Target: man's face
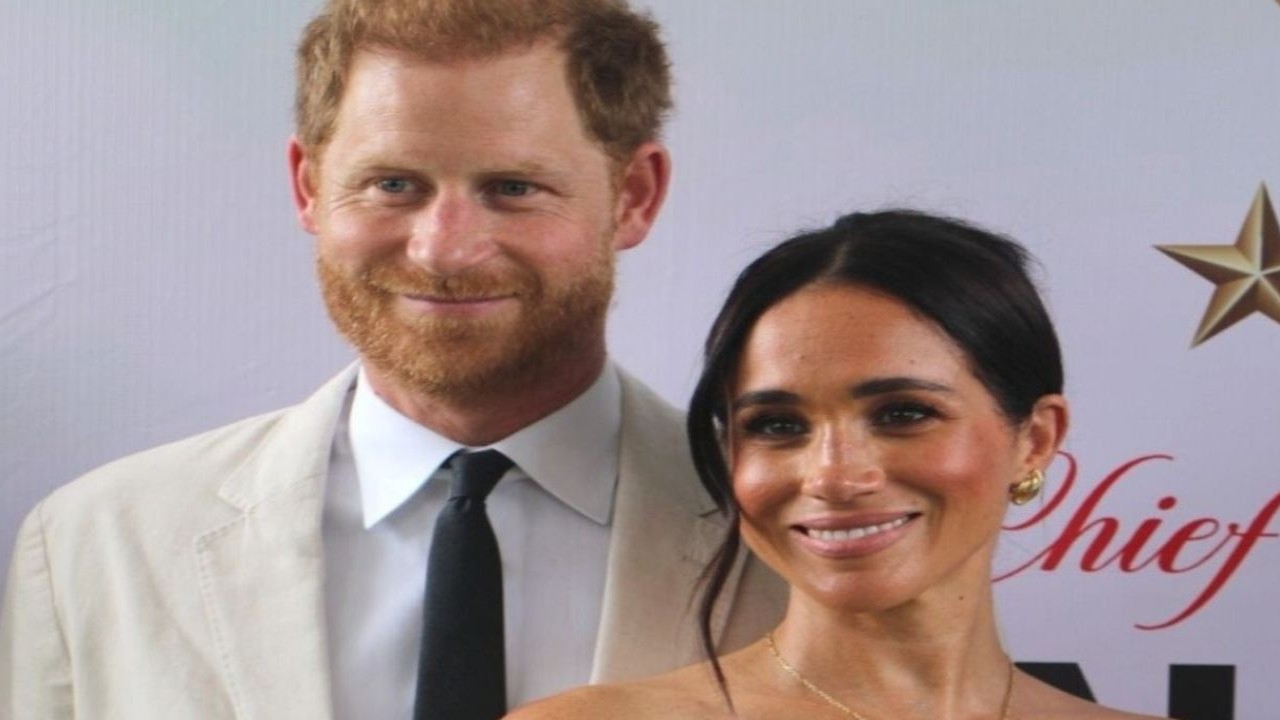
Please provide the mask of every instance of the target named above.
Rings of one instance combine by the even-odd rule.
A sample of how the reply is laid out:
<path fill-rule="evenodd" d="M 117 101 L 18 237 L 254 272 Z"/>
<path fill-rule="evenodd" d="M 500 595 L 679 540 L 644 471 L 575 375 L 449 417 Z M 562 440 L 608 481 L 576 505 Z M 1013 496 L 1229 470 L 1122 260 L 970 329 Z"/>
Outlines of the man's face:
<path fill-rule="evenodd" d="M 604 319 L 611 294 L 615 250 L 640 242 L 613 188 L 613 166 L 601 145 L 584 131 L 566 80 L 564 54 L 549 44 L 488 59 L 433 63 L 392 52 L 361 51 L 354 58 L 333 135 L 315 159 L 293 147 L 295 183 L 303 225 L 318 236 L 318 268 L 327 308 L 339 329 L 358 348 L 365 363 L 405 388 L 439 397 L 455 397 L 507 387 L 586 358 L 596 364 L 602 359 Z M 618 222 L 628 223 L 629 232 L 615 233 Z"/>

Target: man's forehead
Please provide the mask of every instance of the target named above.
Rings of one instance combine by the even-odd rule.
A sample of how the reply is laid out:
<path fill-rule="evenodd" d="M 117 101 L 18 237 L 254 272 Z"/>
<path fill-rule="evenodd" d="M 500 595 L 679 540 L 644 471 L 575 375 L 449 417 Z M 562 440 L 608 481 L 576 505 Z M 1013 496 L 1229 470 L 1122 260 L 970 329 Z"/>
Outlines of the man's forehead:
<path fill-rule="evenodd" d="M 528 122 L 548 110 L 577 113 L 577 101 L 567 78 L 567 56 L 558 46 L 544 44 L 494 56 L 433 60 L 407 52 L 377 47 L 360 50 L 354 55 L 339 106 L 339 114 L 348 109 L 380 111 L 415 110 L 414 106 L 435 101 L 443 94 L 459 105 L 469 102 L 477 106 L 500 103 L 506 115 L 526 113 Z"/>
<path fill-rule="evenodd" d="M 411 49 L 375 43 L 360 44 L 352 53 L 348 69 L 348 77 L 361 63 L 380 62 L 407 67 L 418 66 L 430 66 L 458 72 L 466 72 L 508 61 L 529 60 L 535 58 L 544 58 L 563 69 L 567 68 L 568 54 L 560 36 L 551 34 L 524 41 L 511 43 L 494 49 L 468 46 L 433 46 Z"/>
<path fill-rule="evenodd" d="M 551 45 L 528 49 L 519 54 L 472 60 L 433 62 L 406 53 L 376 49 L 362 51 L 355 57 L 338 111 L 338 132 L 345 122 L 355 122 L 363 128 L 413 128 L 419 130 L 461 125 L 476 135 L 495 130 L 516 131 L 540 128 L 553 134 L 571 136 L 576 132 L 586 134 L 576 99 L 566 77 L 563 51 Z"/>

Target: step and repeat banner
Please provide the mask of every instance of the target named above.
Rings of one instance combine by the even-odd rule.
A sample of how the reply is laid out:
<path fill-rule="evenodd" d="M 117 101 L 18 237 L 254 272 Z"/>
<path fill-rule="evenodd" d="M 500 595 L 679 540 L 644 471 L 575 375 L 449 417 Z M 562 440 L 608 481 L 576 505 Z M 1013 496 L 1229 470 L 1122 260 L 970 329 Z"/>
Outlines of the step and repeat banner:
<path fill-rule="evenodd" d="M 680 406 L 693 386 L 702 336 L 737 270 L 775 241 L 851 210 L 907 206 L 963 217 L 1018 238 L 1040 258 L 1039 278 L 1062 337 L 1073 417 L 1069 439 L 1050 471 L 1043 499 L 1010 512 L 997 563 L 996 593 L 1005 641 L 1024 668 L 1111 706 L 1193 720 L 1277 720 L 1280 700 L 1274 673 L 1280 650 L 1280 243 L 1273 193 L 1280 193 L 1280 4 L 1273 0 L 892 1 L 648 0 L 671 46 L 679 104 L 666 133 L 676 168 L 671 196 L 653 235 L 623 258 L 610 336 L 613 356 Z M 21 517 L 52 488 L 113 457 L 298 400 L 350 358 L 326 320 L 312 278 L 310 239 L 294 224 L 283 159 L 290 123 L 293 42 L 317 3 L 237 1 L 195 4 L 143 0 L 58 0 L 0 6 L 0 274 L 0 373 L 4 376 L 0 439 L 0 571 Z"/>

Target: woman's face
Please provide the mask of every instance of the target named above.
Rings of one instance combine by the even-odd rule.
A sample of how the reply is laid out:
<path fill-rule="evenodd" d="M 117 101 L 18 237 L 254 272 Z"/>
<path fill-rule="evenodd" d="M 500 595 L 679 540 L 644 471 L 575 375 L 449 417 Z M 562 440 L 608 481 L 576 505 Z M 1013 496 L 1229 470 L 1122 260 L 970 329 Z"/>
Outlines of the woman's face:
<path fill-rule="evenodd" d="M 742 508 L 744 540 L 797 590 L 825 604 L 868 610 L 892 608 L 934 589 L 962 591 L 972 582 L 989 583 L 991 557 L 1008 498 L 1008 488 L 1047 457 L 1035 418 L 1015 428 L 1001 412 L 994 398 L 971 372 L 965 354 L 942 330 L 890 296 L 856 285 L 817 284 L 798 291 L 764 313 L 749 335 L 733 386 L 727 451 L 736 496 Z"/>

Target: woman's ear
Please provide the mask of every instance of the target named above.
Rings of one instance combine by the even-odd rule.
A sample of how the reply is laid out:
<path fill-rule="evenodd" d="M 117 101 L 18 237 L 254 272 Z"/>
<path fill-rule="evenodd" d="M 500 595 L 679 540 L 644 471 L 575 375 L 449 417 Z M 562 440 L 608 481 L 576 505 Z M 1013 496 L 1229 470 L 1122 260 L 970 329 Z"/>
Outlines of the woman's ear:
<path fill-rule="evenodd" d="M 1069 408 L 1065 397 L 1060 394 L 1044 395 L 1036 401 L 1028 418 L 1023 423 L 1021 433 L 1023 470 L 1027 473 L 1036 470 L 1043 470 L 1048 466 L 1059 449 L 1065 437 L 1069 424 Z"/>

